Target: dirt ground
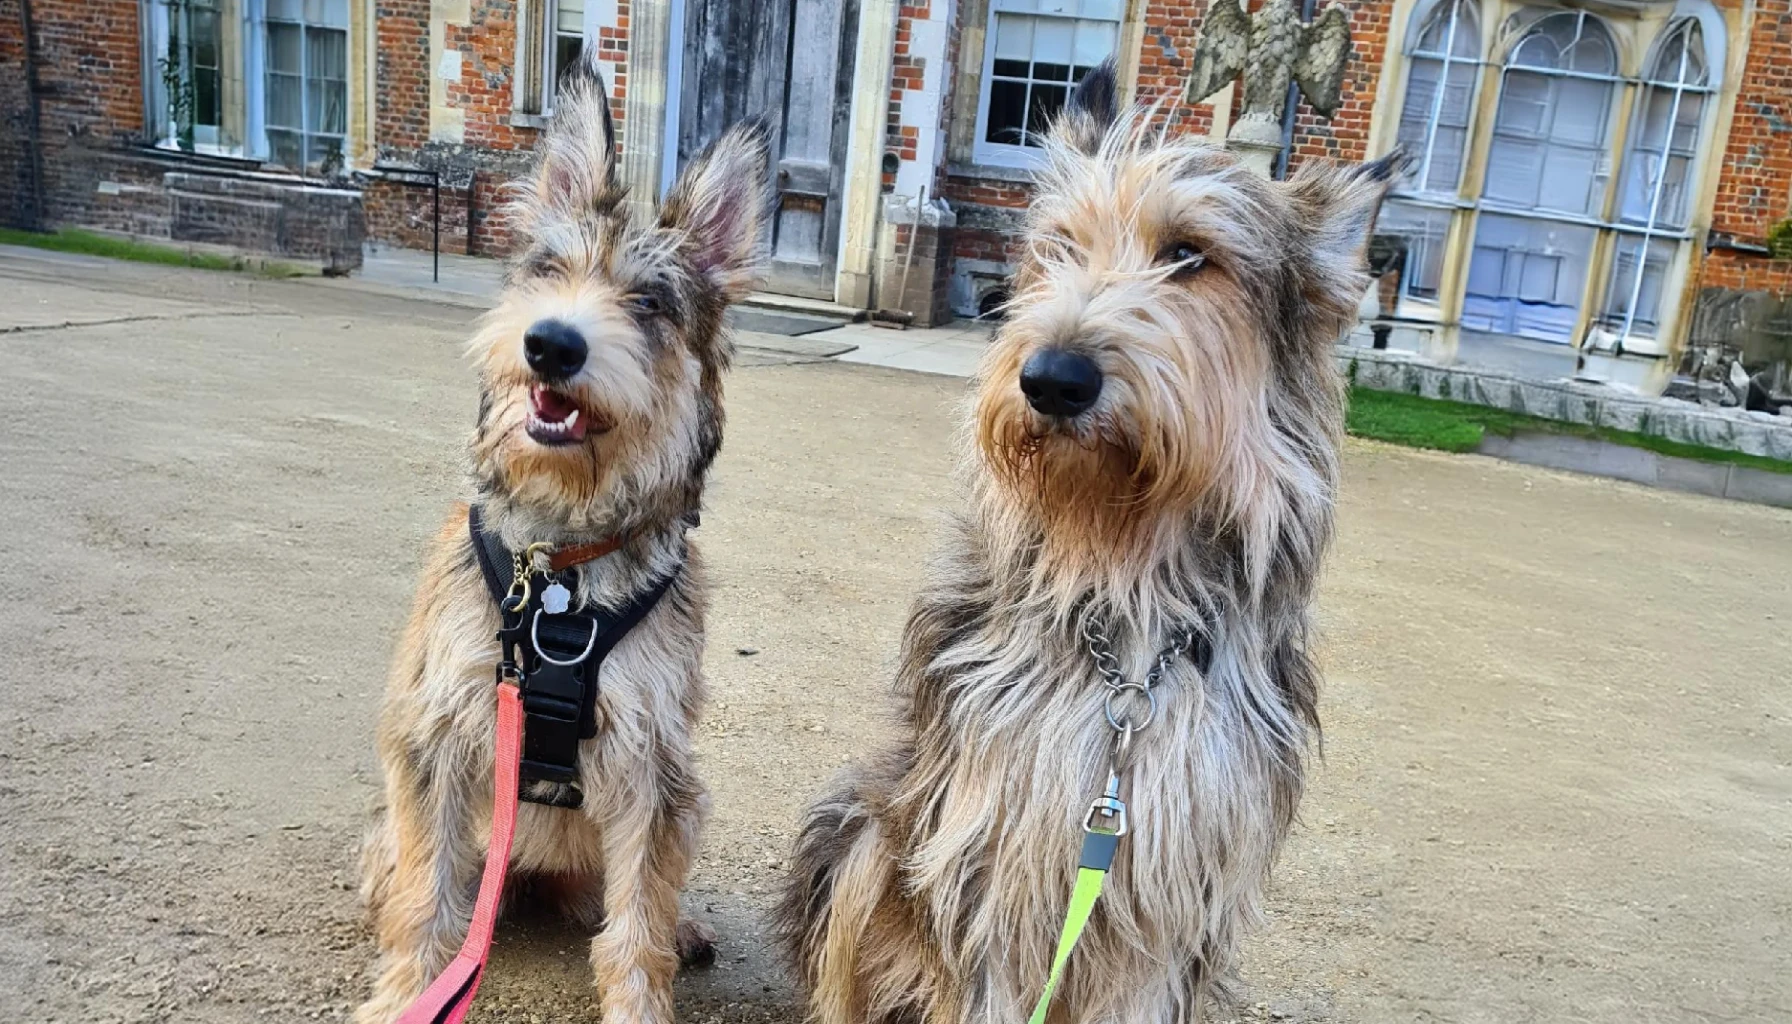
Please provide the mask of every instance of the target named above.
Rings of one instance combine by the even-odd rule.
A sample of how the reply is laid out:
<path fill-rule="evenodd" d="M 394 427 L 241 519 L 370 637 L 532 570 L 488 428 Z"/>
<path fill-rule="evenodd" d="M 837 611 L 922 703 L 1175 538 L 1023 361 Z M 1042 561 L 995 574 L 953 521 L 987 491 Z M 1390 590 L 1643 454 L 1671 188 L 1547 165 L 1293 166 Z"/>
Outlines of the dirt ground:
<path fill-rule="evenodd" d="M 472 375 L 459 356 L 472 311 L 308 282 L 280 282 L 0 251 L 0 703 L 0 1019 L 67 1022 L 339 1019 L 362 994 L 371 953 L 354 895 L 354 850 L 375 784 L 371 726 L 394 630 L 406 608 L 421 543 L 458 489 L 458 448 L 475 412 Z M 1273 890 L 1271 924 L 1249 947 L 1246 1019 L 1321 1022 L 1792 1021 L 1792 514 L 1504 464 L 1350 443 L 1340 543 L 1324 588 L 1326 752 Z M 756 355 L 731 379 L 729 436 L 700 536 L 719 578 L 708 663 L 715 693 L 698 749 L 717 807 L 686 903 L 722 933 L 721 964 L 679 982 L 681 1019 L 697 1022 L 796 1022 L 800 1015 L 758 924 L 802 804 L 827 775 L 874 744 L 897 632 L 942 510 L 957 499 L 947 470 L 959 380 Z M 506 926 L 475 1020 L 526 1022 L 594 1019 L 582 937 L 541 921 Z"/>

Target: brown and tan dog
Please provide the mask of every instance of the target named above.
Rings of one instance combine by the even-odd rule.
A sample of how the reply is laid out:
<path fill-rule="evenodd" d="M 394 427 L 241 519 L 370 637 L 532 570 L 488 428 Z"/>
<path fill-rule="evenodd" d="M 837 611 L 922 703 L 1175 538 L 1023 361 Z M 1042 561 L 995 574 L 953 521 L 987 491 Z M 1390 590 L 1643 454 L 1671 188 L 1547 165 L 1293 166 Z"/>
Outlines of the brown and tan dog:
<path fill-rule="evenodd" d="M 1026 1021 L 1045 986 L 1076 878 L 1086 816 L 1113 769 L 1132 818 L 1100 901 L 1049 1012 L 1052 1024 L 1193 1022 L 1227 981 L 1302 792 L 1305 758 L 1318 730 L 1310 607 L 1333 522 L 1343 391 L 1331 354 L 1368 284 L 1363 248 L 1390 168 L 1307 168 L 1291 182 L 1269 182 L 1205 142 L 1166 136 L 1139 111 L 1118 111 L 1111 65 L 1088 73 L 1048 142 L 1007 320 L 980 367 L 964 458 L 972 499 L 908 619 L 898 671 L 899 742 L 846 775 L 809 811 L 778 918 L 819 1024 L 976 1024 Z"/>
<path fill-rule="evenodd" d="M 722 377 L 733 357 L 724 311 L 751 287 L 768 191 L 767 143 L 761 128 L 738 126 L 689 166 L 655 218 L 631 218 L 615 174 L 613 132 L 601 80 L 585 68 L 563 87 L 555 121 L 539 147 L 537 171 L 513 205 L 521 242 L 500 304 L 484 320 L 472 344 L 482 383 L 478 424 L 468 454 L 484 525 L 513 553 L 538 543 L 561 548 L 621 539 L 619 550 L 580 566 L 573 601 L 616 608 L 671 574 L 666 594 L 602 663 L 593 737 L 579 743 L 577 758 L 583 804 L 576 810 L 525 802 L 520 809 L 510 870 L 598 934 L 590 953 L 606 1021 L 671 1024 L 673 976 L 680 960 L 706 955 L 711 935 L 677 918 L 678 902 L 707 802 L 691 763 L 691 731 L 705 692 L 700 670 L 707 586 L 703 562 L 685 532 L 722 439 Z M 364 1024 L 392 1021 L 453 957 L 469 926 L 491 819 L 498 614 L 469 538 L 467 505 L 456 507 L 432 547 L 392 672 L 378 732 L 385 801 L 365 847 L 362 888 L 381 952 L 373 994 L 354 1017 Z"/>

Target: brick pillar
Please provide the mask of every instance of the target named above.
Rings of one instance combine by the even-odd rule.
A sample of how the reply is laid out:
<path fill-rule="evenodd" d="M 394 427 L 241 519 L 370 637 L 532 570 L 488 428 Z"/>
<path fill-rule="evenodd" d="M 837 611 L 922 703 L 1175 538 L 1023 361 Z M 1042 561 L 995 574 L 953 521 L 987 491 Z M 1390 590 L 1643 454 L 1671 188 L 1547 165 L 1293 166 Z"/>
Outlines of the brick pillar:
<path fill-rule="evenodd" d="M 931 200 L 917 211 L 916 204 L 905 197 L 890 196 L 885 201 L 878 266 L 877 308 L 903 310 L 913 315 L 913 326 L 930 327 L 952 320 L 949 297 L 957 221 L 953 210 L 942 200 Z"/>

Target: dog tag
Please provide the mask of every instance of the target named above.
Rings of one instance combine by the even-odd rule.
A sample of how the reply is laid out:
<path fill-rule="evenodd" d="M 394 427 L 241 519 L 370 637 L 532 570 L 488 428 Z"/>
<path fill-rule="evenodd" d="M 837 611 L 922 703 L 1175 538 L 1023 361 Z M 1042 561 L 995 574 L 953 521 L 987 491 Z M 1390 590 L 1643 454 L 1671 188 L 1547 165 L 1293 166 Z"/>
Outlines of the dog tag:
<path fill-rule="evenodd" d="M 570 604 L 570 594 L 567 588 L 556 582 L 546 587 L 542 594 L 542 610 L 548 614 L 557 615 L 566 613 Z"/>

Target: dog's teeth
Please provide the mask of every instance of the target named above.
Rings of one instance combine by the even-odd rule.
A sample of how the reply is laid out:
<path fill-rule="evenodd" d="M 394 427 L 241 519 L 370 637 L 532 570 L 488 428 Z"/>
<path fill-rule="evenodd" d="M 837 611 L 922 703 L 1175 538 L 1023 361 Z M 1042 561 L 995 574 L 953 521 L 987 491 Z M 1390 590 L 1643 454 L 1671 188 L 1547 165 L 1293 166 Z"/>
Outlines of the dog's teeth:
<path fill-rule="evenodd" d="M 574 409 L 568 417 L 563 422 L 561 426 L 564 430 L 569 430 L 577 423 L 579 415 L 579 409 Z"/>

